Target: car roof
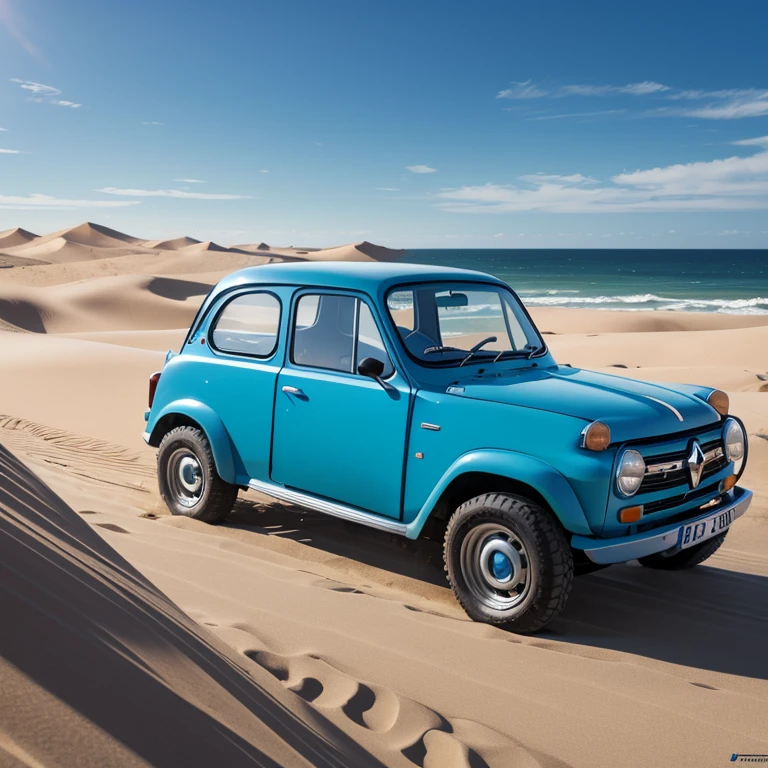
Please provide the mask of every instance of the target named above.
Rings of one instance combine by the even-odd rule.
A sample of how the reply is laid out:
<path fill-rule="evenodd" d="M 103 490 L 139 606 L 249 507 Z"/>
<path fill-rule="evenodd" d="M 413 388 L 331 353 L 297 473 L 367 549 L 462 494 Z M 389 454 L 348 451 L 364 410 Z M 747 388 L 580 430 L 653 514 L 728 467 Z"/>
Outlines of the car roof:
<path fill-rule="evenodd" d="M 490 282 L 504 284 L 501 280 L 480 271 L 398 262 L 307 262 L 294 262 L 272 263 L 239 270 L 224 278 L 215 289 L 215 293 L 240 285 L 257 284 L 319 286 L 358 289 L 374 294 L 393 285 L 411 282 L 453 280 Z"/>

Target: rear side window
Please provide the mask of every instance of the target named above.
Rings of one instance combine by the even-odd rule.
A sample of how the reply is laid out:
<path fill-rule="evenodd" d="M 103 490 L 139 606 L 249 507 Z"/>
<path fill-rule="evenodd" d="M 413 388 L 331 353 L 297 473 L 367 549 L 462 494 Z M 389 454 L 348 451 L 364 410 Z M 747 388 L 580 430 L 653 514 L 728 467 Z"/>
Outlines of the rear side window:
<path fill-rule="evenodd" d="M 281 307 L 279 300 L 272 294 L 264 292 L 255 292 L 238 296 L 228 302 L 216 319 L 210 337 L 211 345 L 219 351 L 262 358 L 270 357 L 275 352 L 280 321 Z"/>

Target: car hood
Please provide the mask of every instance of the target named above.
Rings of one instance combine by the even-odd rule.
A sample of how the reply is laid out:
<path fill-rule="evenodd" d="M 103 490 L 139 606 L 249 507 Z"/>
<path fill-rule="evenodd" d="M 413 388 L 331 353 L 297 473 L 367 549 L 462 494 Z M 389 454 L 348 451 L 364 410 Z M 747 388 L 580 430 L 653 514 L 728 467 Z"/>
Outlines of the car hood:
<path fill-rule="evenodd" d="M 522 369 L 476 376 L 459 381 L 448 387 L 447 392 L 457 396 L 554 412 L 591 421 L 599 420 L 610 426 L 613 443 L 665 435 L 709 426 L 718 421 L 719 415 L 703 398 L 711 389 L 682 385 L 656 384 L 564 366 L 556 366 L 548 369 Z"/>

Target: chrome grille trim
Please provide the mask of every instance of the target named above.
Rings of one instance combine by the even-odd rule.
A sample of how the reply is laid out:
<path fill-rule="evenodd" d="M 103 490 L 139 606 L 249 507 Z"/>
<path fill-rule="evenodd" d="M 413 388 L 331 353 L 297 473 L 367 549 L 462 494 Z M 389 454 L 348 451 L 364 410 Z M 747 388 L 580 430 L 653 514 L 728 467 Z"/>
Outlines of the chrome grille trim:
<path fill-rule="evenodd" d="M 670 461 L 654 464 L 650 464 L 646 466 L 645 477 L 652 475 L 684 470 L 686 466 L 686 459 Z M 704 466 L 724 456 L 724 451 L 722 447 L 717 447 L 704 453 Z"/>

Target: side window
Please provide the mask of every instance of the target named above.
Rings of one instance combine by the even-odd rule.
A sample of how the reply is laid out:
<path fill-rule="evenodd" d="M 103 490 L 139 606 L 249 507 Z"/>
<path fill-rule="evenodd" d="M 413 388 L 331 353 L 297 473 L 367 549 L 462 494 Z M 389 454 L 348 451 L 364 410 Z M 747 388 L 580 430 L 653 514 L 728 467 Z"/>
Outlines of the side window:
<path fill-rule="evenodd" d="M 366 303 L 360 302 L 360 308 L 358 332 L 357 362 L 355 369 L 364 358 L 371 357 L 381 361 L 384 365 L 384 371 L 381 378 L 388 378 L 394 370 L 383 341 L 370 309 Z"/>
<path fill-rule="evenodd" d="M 297 364 L 351 373 L 353 369 L 354 331 L 355 314 L 357 299 L 352 297 L 326 294 L 313 295 L 308 293 L 300 298 L 297 307 L 291 359 Z"/>
<path fill-rule="evenodd" d="M 228 302 L 216 320 L 210 335 L 211 345 L 218 351 L 264 358 L 272 355 L 276 348 L 280 319 L 280 303 L 276 296 L 265 292 L 255 292 L 240 295 Z"/>

